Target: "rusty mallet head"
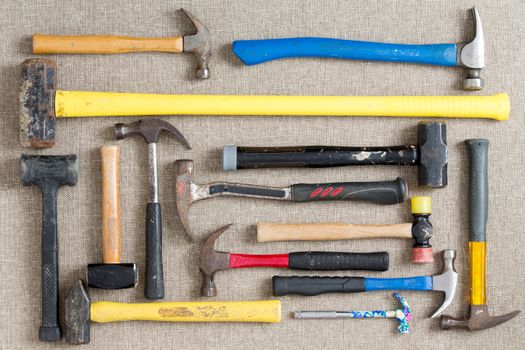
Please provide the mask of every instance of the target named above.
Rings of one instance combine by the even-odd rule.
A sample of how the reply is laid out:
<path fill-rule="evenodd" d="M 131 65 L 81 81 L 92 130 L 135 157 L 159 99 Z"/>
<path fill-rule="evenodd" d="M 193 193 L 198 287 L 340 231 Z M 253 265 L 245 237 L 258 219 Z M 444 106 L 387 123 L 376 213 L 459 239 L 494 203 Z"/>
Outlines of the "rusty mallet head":
<path fill-rule="evenodd" d="M 218 229 L 210 235 L 202 246 L 199 266 L 202 277 L 201 296 L 212 297 L 217 295 L 217 291 L 214 279 L 214 275 L 217 271 L 229 269 L 230 254 L 226 252 L 215 251 L 214 245 L 218 237 L 229 228 L 233 224 L 228 224 Z"/>
<path fill-rule="evenodd" d="M 195 17 L 184 9 L 180 9 L 194 25 L 196 29 L 196 33 L 192 35 L 186 35 L 183 39 L 183 48 L 184 52 L 189 52 L 194 54 L 197 60 L 197 65 L 196 74 L 199 79 L 209 79 L 209 67 L 208 63 L 211 56 L 211 35 L 208 29 Z"/>

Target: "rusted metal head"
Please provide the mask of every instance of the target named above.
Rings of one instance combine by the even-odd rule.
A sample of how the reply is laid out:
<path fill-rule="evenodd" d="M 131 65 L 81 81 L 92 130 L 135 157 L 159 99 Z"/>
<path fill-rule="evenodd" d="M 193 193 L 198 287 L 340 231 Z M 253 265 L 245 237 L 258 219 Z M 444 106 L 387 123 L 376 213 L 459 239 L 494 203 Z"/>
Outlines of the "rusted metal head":
<path fill-rule="evenodd" d="M 36 185 L 42 188 L 46 186 L 57 187 L 64 185 L 72 186 L 76 185 L 78 178 L 78 160 L 76 155 L 56 156 L 40 156 L 23 154 L 21 157 L 21 181 L 24 186 Z"/>
<path fill-rule="evenodd" d="M 499 316 L 489 316 L 487 305 L 470 305 L 469 316 L 467 319 L 454 318 L 446 315 L 442 315 L 440 324 L 442 329 L 465 328 L 471 331 L 488 329 L 499 325 L 508 321 L 516 316 L 520 313 L 520 309 L 507 314 Z"/>
<path fill-rule="evenodd" d="M 118 141 L 132 135 L 141 135 L 148 144 L 154 143 L 158 143 L 159 136 L 162 131 L 167 131 L 173 135 L 177 141 L 184 145 L 187 149 L 191 149 L 190 145 L 183 135 L 171 124 L 163 120 L 156 118 L 148 118 L 132 123 L 126 124 L 122 123 L 118 123 L 114 125 L 115 136 Z"/>
<path fill-rule="evenodd" d="M 448 166 L 448 149 L 446 139 L 446 123 L 423 122 L 418 124 L 417 129 L 419 148 L 419 185 L 437 188 L 446 186 L 448 182 L 447 170 Z"/>
<path fill-rule="evenodd" d="M 91 300 L 82 280 L 78 280 L 71 289 L 65 301 L 65 337 L 67 342 L 74 344 L 86 344 L 90 342 L 90 306 Z"/>
<path fill-rule="evenodd" d="M 189 18 L 196 28 L 196 33 L 192 35 L 186 35 L 183 39 L 183 51 L 193 53 L 197 59 L 197 65 L 196 74 L 199 79 L 209 79 L 209 67 L 208 62 L 211 56 L 211 35 L 208 29 L 194 16 L 192 14 L 181 8 L 181 11 Z"/>
<path fill-rule="evenodd" d="M 55 97 L 56 65 L 52 60 L 46 59 L 27 59 L 21 65 L 21 84 L 19 94 L 19 104 L 20 142 L 23 147 L 36 148 L 51 148 L 55 143 L 55 127 L 56 123 L 55 106 Z"/>
<path fill-rule="evenodd" d="M 193 187 L 195 186 L 192 182 L 192 177 L 194 162 L 191 160 L 184 159 L 175 161 L 176 191 L 176 208 L 179 219 L 188 237 L 192 238 L 190 225 L 189 222 L 189 211 L 191 204 L 195 201 Z"/>
<path fill-rule="evenodd" d="M 447 249 L 442 251 L 443 263 L 443 271 L 440 275 L 436 275 L 432 276 L 432 290 L 436 291 L 440 291 L 445 293 L 445 297 L 443 302 L 439 308 L 434 313 L 430 318 L 435 318 L 439 316 L 451 303 L 454 298 L 457 284 L 457 273 L 454 267 L 454 263 L 456 255 L 456 251 L 451 249 Z"/>
<path fill-rule="evenodd" d="M 229 269 L 230 254 L 226 252 L 215 251 L 214 246 L 215 242 L 219 236 L 229 228 L 233 224 L 228 224 L 218 229 L 210 235 L 202 246 L 199 266 L 202 276 L 201 296 L 208 297 L 212 297 L 217 295 L 216 286 L 214 282 L 214 275 L 216 271 Z"/>

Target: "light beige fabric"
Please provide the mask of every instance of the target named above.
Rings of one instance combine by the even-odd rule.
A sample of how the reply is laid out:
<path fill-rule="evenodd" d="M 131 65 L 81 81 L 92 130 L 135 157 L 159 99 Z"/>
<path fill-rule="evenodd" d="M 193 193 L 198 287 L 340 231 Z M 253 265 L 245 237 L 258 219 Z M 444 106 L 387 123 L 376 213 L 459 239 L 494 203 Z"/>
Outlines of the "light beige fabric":
<path fill-rule="evenodd" d="M 371 167 L 245 171 L 226 174 L 219 169 L 222 145 L 390 145 L 416 143 L 416 119 L 398 118 L 277 117 L 165 117 L 185 135 L 194 149 L 188 152 L 172 138 L 162 136 L 159 146 L 160 197 L 163 208 L 166 300 L 197 300 L 201 280 L 197 266 L 200 242 L 213 230 L 231 221 L 235 224 L 217 243 L 219 249 L 237 252 L 262 253 L 313 250 L 368 251 L 389 250 L 392 268 L 386 273 L 354 273 L 350 275 L 396 277 L 439 273 L 442 268 L 438 258 L 436 265 L 414 266 L 409 259 L 411 241 L 382 240 L 254 244 L 256 221 L 303 222 L 398 223 L 410 220 L 408 203 L 387 207 L 349 203 L 294 204 L 244 199 L 213 199 L 195 204 L 190 212 L 196 243 L 188 244 L 175 213 L 173 162 L 179 158 L 195 159 L 195 181 L 223 180 L 282 186 L 298 182 L 376 180 L 405 176 L 414 195 L 432 195 L 435 254 L 445 248 L 458 249 L 456 265 L 460 280 L 455 300 L 446 312 L 458 316 L 466 315 L 468 287 L 466 153 L 462 141 L 469 137 L 490 139 L 490 199 L 487 291 L 491 314 L 497 315 L 525 307 L 524 238 L 524 127 L 525 5 L 520 0 L 436 1 L 285 1 L 150 1 L 2 1 L 0 5 L 0 143 L 0 210 L 2 231 L 0 249 L 0 347 L 7 349 L 64 348 L 66 343 L 47 345 L 37 340 L 40 315 L 40 239 L 41 201 L 38 189 L 21 187 L 19 177 L 19 159 L 22 152 L 37 154 L 78 154 L 80 161 L 79 185 L 59 190 L 60 289 L 62 302 L 73 282 L 82 274 L 87 263 L 100 261 L 100 144 L 114 143 L 111 126 L 116 122 L 130 122 L 132 118 L 59 119 L 56 147 L 42 151 L 23 150 L 18 143 L 17 97 L 20 62 L 30 56 L 30 36 L 35 32 L 61 34 L 111 34 L 146 36 L 167 36 L 190 32 L 191 26 L 176 9 L 184 7 L 200 19 L 213 33 L 214 48 L 209 81 L 194 81 L 194 57 L 174 54 L 129 54 L 104 56 L 72 55 L 52 56 L 58 65 L 58 85 L 61 89 L 166 93 L 352 95 L 438 95 L 469 94 L 458 89 L 465 73 L 459 69 L 413 65 L 314 59 L 290 59 L 246 68 L 229 51 L 233 39 L 305 36 L 321 36 L 403 43 L 447 43 L 471 39 L 472 28 L 468 7 L 477 4 L 483 23 L 486 44 L 485 95 L 504 91 L 510 94 L 512 110 L 509 123 L 484 120 L 448 120 L 449 187 L 439 190 L 417 188 L 417 168 Z M 281 324 L 170 324 L 133 322 L 92 326 L 90 348 L 171 349 L 294 349 L 392 348 L 401 349 L 522 349 L 525 344 L 523 315 L 499 327 L 482 332 L 440 331 L 437 321 L 425 318 L 443 301 L 439 293 L 404 292 L 415 316 L 410 335 L 396 336 L 394 320 L 295 320 L 290 317 L 293 310 L 394 308 L 397 304 L 387 291 L 364 294 L 282 298 L 283 320 Z M 140 138 L 121 141 L 122 256 L 124 262 L 136 262 L 144 276 L 144 219 L 147 196 L 147 147 Z M 306 273 L 271 269 L 247 269 L 217 273 L 218 300 L 247 300 L 271 298 L 270 277 L 275 274 L 289 275 Z M 104 292 L 91 289 L 92 300 L 143 301 L 143 283 L 135 290 Z"/>

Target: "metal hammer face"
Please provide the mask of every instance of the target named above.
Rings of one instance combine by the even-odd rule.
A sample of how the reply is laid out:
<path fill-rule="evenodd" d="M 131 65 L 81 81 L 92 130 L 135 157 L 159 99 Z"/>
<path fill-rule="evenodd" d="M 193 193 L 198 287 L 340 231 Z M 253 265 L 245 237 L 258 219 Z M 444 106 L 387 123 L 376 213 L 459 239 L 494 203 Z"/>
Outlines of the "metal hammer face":
<path fill-rule="evenodd" d="M 437 123 L 425 122 L 418 124 L 417 129 L 419 148 L 419 184 L 437 188 L 446 186 L 448 183 L 447 169 L 448 165 L 448 149 L 446 139 L 446 123 Z"/>
<path fill-rule="evenodd" d="M 208 62 L 211 56 L 211 35 L 208 29 L 195 17 L 184 9 L 180 9 L 194 25 L 196 29 L 196 34 L 184 36 L 183 48 L 184 52 L 189 52 L 194 54 L 197 60 L 197 65 L 196 74 L 199 79 L 209 79 L 209 69 Z"/>
<path fill-rule="evenodd" d="M 432 277 L 432 290 L 437 291 L 441 291 L 445 293 L 445 298 L 443 302 L 439 308 L 434 313 L 430 318 L 435 318 L 439 316 L 451 303 L 454 297 L 456 289 L 457 283 L 457 273 L 454 267 L 454 262 L 456 255 L 456 251 L 449 249 L 443 251 L 443 271 L 440 275 L 436 275 Z"/>
<path fill-rule="evenodd" d="M 467 76 L 463 82 L 463 88 L 466 90 L 481 90 L 484 86 L 484 81 L 481 77 L 481 69 L 483 69 L 485 64 L 484 59 L 485 55 L 484 48 L 484 38 L 480 16 L 475 7 L 471 11 L 472 14 L 474 27 L 474 39 L 468 43 L 464 44 L 458 45 L 458 64 L 467 68 Z"/>
<path fill-rule="evenodd" d="M 225 252 L 215 251 L 214 246 L 215 242 L 219 236 L 229 228 L 233 224 L 230 224 L 222 227 L 210 235 L 202 247 L 199 267 L 203 280 L 201 288 L 201 296 L 212 297 L 217 295 L 217 290 L 214 281 L 214 275 L 217 271 L 229 269 L 229 253 Z"/>

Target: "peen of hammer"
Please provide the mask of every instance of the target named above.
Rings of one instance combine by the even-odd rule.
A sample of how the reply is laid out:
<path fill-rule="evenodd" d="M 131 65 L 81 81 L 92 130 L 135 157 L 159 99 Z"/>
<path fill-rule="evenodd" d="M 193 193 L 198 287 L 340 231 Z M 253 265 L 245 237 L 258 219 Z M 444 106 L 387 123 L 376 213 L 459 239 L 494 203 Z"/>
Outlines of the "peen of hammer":
<path fill-rule="evenodd" d="M 116 289 L 131 288 L 136 286 L 138 282 L 138 273 L 136 264 L 132 263 L 121 263 L 120 258 L 121 253 L 120 226 L 120 205 L 119 172 L 119 163 L 120 147 L 117 145 L 106 145 L 100 147 L 101 161 L 102 189 L 102 235 L 103 263 L 88 264 L 85 278 L 89 287 L 105 289 Z"/>
<path fill-rule="evenodd" d="M 59 287 L 58 243 L 57 228 L 57 194 L 59 187 L 66 185 L 75 186 L 78 180 L 78 160 L 76 155 L 56 156 L 35 156 L 23 154 L 21 158 L 21 181 L 24 186 L 34 185 L 40 188 L 42 195 L 42 211 L 41 268 L 42 288 L 41 292 L 42 304 L 42 320 L 39 335 L 40 341 L 60 341 L 62 334 L 58 319 Z"/>
<path fill-rule="evenodd" d="M 431 263 L 434 261 L 432 251 L 432 247 L 429 241 L 432 236 L 433 231 L 433 227 L 429 219 L 431 212 L 431 198 L 427 196 L 411 197 L 411 211 L 413 218 L 412 223 L 374 225 L 370 224 L 324 223 L 300 224 L 291 224 L 269 223 L 261 222 L 257 223 L 257 242 L 294 241 L 335 240 L 377 238 L 406 238 L 414 240 L 411 259 L 413 263 Z"/>
<path fill-rule="evenodd" d="M 288 187 L 272 187 L 256 185 L 224 182 L 214 182 L 206 184 L 197 184 L 192 181 L 194 164 L 192 160 L 175 160 L 176 188 L 176 208 L 181 223 L 187 234 L 191 237 L 191 231 L 189 223 L 189 209 L 192 204 L 197 201 L 220 196 L 230 196 L 254 198 L 296 202 L 337 201 L 365 201 L 377 204 L 387 205 L 401 203 L 405 201 L 408 195 L 408 189 L 406 181 L 401 178 L 391 181 L 367 182 L 351 182 L 304 184 L 295 184 Z"/>
<path fill-rule="evenodd" d="M 65 301 L 65 337 L 67 342 L 74 344 L 85 344 L 90 342 L 90 321 L 100 323 L 131 321 L 189 322 L 242 322 L 277 323 L 281 321 L 281 305 L 279 300 L 242 301 L 234 302 L 162 302 L 140 303 L 127 303 L 103 301 L 91 302 L 88 292 L 82 281 L 78 280 L 71 289 Z"/>
<path fill-rule="evenodd" d="M 389 264 L 389 252 L 358 253 L 336 252 L 296 252 L 281 254 L 260 255 L 246 254 L 238 254 L 227 252 L 215 251 L 215 243 L 219 236 L 227 230 L 231 224 L 219 228 L 209 236 L 201 248 L 200 265 L 200 269 L 203 281 L 201 289 L 201 296 L 212 297 L 217 295 L 217 291 L 214 279 L 214 274 L 218 271 L 236 268 L 266 267 L 296 269 L 294 270 L 315 270 L 320 271 L 343 270 L 359 270 L 382 271 L 388 270 Z"/>
<path fill-rule="evenodd" d="M 242 169 L 283 167 L 303 167 L 314 168 L 361 165 L 417 165 L 419 170 L 419 185 L 437 188 L 446 186 L 448 182 L 447 174 L 448 152 L 446 138 L 446 123 L 438 123 L 422 122 L 417 125 L 418 145 L 379 147 L 350 147 L 328 146 L 296 146 L 274 147 L 239 147 L 231 145 L 224 146 L 223 153 L 223 171 Z"/>
<path fill-rule="evenodd" d="M 150 51 L 179 53 L 184 52 L 193 53 L 197 60 L 196 76 L 200 79 L 205 79 L 209 78 L 209 69 L 208 64 L 211 54 L 211 36 L 209 30 L 194 16 L 182 8 L 181 11 L 193 24 L 197 32 L 191 35 L 160 38 L 143 38 L 107 35 L 95 35 L 73 36 L 34 34 L 32 39 L 33 41 L 33 54 L 111 54 L 135 52 L 145 52 Z"/>
<path fill-rule="evenodd" d="M 19 94 L 20 112 L 20 141 L 23 147 L 42 148 L 52 147 L 55 142 L 56 118 L 72 117 L 180 115 L 254 115 L 275 116 L 279 115 L 298 116 L 371 116 L 419 117 L 484 118 L 508 121 L 510 109 L 508 94 L 498 94 L 491 96 L 301 96 L 213 95 L 175 95 L 72 91 L 56 90 L 56 66 L 53 61 L 46 59 L 28 59 L 22 63 L 22 80 Z"/>

